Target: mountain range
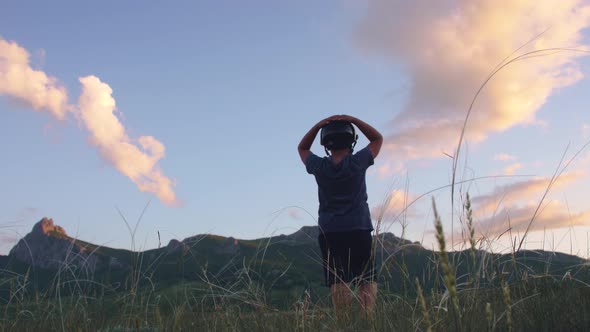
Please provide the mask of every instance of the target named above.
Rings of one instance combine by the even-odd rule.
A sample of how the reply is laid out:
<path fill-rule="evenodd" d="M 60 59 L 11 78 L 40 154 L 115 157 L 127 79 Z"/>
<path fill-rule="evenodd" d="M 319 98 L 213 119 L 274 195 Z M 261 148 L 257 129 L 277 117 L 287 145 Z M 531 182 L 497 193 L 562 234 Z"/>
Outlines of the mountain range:
<path fill-rule="evenodd" d="M 208 234 L 195 235 L 182 240 L 172 240 L 164 247 L 139 252 L 100 246 L 71 237 L 51 219 L 44 218 L 33 226 L 32 231 L 18 241 L 7 256 L 0 256 L 0 300 L 6 295 L 15 280 L 35 290 L 48 290 L 58 282 L 75 281 L 76 287 L 109 289 L 116 292 L 132 288 L 159 287 L 163 289 L 183 283 L 229 287 L 250 287 L 252 283 L 276 289 L 311 289 L 322 287 L 323 278 L 321 264 L 321 257 L 317 243 L 318 226 L 305 226 L 294 233 L 251 240 L 245 240 Z M 496 283 L 500 275 L 507 279 L 548 277 L 556 279 L 567 277 L 590 283 L 590 275 L 587 260 L 576 256 L 553 252 L 539 251 L 524 251 L 501 255 L 479 250 L 472 253 L 467 250 L 448 253 L 460 283 L 476 276 L 481 285 Z M 411 289 L 415 278 L 419 279 L 426 289 L 440 286 L 439 253 L 426 249 L 418 243 L 399 238 L 390 232 L 375 236 L 375 262 L 378 272 L 378 282 L 392 292 Z"/>

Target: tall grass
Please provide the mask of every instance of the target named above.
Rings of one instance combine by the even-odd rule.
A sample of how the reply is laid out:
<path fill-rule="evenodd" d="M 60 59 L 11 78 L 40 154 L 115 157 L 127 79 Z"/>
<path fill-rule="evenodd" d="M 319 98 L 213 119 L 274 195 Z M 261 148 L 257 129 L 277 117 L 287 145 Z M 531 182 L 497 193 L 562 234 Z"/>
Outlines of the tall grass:
<path fill-rule="evenodd" d="M 395 255 L 376 260 L 381 273 L 378 280 L 382 285 L 372 321 L 355 314 L 344 321 L 335 317 L 326 288 L 312 286 L 288 295 L 289 289 L 276 287 L 276 280 L 286 275 L 284 270 L 274 278 L 263 278 L 265 266 L 261 257 L 273 250 L 274 243 L 268 241 L 256 248 L 254 258 L 235 263 L 231 278 L 223 280 L 218 271 L 208 271 L 205 266 L 200 278 L 163 287 L 143 282 L 151 277 L 150 269 L 137 263 L 129 273 L 129 285 L 118 288 L 108 283 L 96 281 L 72 265 L 60 268 L 47 291 L 37 291 L 33 288 L 30 274 L 4 273 L 0 283 L 11 284 L 7 296 L 2 296 L 0 330 L 36 331 L 41 330 L 82 331 L 184 331 L 200 330 L 221 331 L 350 331 L 362 330 L 379 331 L 447 331 L 454 330 L 477 331 L 532 330 L 575 330 L 590 325 L 590 288 L 583 273 L 587 273 L 587 266 L 572 266 L 571 278 L 546 273 L 531 273 L 518 256 L 483 255 L 475 251 L 471 241 L 466 252 L 448 252 L 441 220 L 433 201 L 434 220 L 439 249 L 422 268 L 426 272 L 417 275 L 410 266 L 388 265 L 394 256 L 401 263 L 401 255 L 409 255 L 410 251 L 398 250 Z M 399 276 L 406 280 L 398 286 L 408 289 L 393 289 L 387 284 L 388 274 L 402 271 Z M 465 276 L 456 274 L 458 270 L 470 271 L 468 282 L 457 282 Z M 473 264 L 479 270 L 477 278 L 471 274 Z M 525 273 L 515 273 L 514 269 L 529 272 L 526 278 L 520 277 Z M 352 302 L 355 308 L 360 309 L 359 302 Z M 466 203 L 466 220 L 470 213 Z M 317 268 L 321 270 L 321 261 L 317 260 Z"/>

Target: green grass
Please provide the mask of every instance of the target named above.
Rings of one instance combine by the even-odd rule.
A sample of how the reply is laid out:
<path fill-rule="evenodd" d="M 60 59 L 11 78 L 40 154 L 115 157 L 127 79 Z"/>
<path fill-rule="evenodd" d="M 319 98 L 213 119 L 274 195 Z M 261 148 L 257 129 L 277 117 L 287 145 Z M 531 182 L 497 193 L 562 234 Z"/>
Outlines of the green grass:
<path fill-rule="evenodd" d="M 382 331 L 426 331 L 428 327 L 424 319 L 424 313 L 417 298 L 384 293 L 380 294 L 373 320 L 366 321 L 356 315 L 345 321 L 337 321 L 330 307 L 327 296 L 311 300 L 303 294 L 298 298 L 292 293 L 293 301 L 290 308 L 279 309 L 264 303 L 260 306 L 248 302 L 247 296 L 242 298 L 220 293 L 216 299 L 198 284 L 185 284 L 170 289 L 153 292 L 139 292 L 132 303 L 129 294 L 117 294 L 93 297 L 71 296 L 61 298 L 49 297 L 28 300 L 3 306 L 0 330 L 30 331 L 49 330 L 82 331 L 189 331 L 196 330 L 219 331 L 355 331 L 359 330 Z M 548 278 L 538 278 L 534 282 L 528 281 L 510 286 L 513 331 L 575 331 L 590 326 L 590 288 L 571 280 L 558 281 Z M 434 292 L 424 297 L 432 331 L 449 331 L 461 329 L 471 331 L 508 331 L 506 302 L 501 288 L 472 289 L 459 290 L 458 300 L 461 313 L 459 321 L 449 310 L 448 296 L 443 292 Z M 487 320 L 486 307 L 491 307 L 491 320 Z"/>
<path fill-rule="evenodd" d="M 365 320 L 359 316 L 358 303 L 352 316 L 338 321 L 332 309 L 328 290 L 321 285 L 321 265 L 313 259 L 313 251 L 307 257 L 301 254 L 312 248 L 301 246 L 290 246 L 277 243 L 249 241 L 241 250 L 242 258 L 229 266 L 218 261 L 233 258 L 227 255 L 206 256 L 204 252 L 214 253 L 214 245 L 226 239 L 219 237 L 204 237 L 187 252 L 169 257 L 160 256 L 154 261 L 149 260 L 146 253 L 120 252 L 131 254 L 130 260 L 137 262 L 116 287 L 110 282 L 88 279 L 68 267 L 50 277 L 50 271 L 3 274 L 0 280 L 0 331 L 194 331 L 460 331 L 523 331 L 575 331 L 590 326 L 590 277 L 587 261 L 563 254 L 526 252 L 498 256 L 472 247 L 463 252 L 446 252 L 444 235 L 439 240 L 441 251 L 403 250 L 376 260 L 379 271 L 380 291 L 373 319 Z M 180 265 L 186 265 L 184 278 L 166 278 L 179 273 Z M 35 279 L 47 278 L 45 288 L 36 287 Z M 438 222 L 438 233 L 444 232 Z M 215 264 L 206 264 L 210 258 Z M 448 292 L 450 284 L 454 292 Z"/>

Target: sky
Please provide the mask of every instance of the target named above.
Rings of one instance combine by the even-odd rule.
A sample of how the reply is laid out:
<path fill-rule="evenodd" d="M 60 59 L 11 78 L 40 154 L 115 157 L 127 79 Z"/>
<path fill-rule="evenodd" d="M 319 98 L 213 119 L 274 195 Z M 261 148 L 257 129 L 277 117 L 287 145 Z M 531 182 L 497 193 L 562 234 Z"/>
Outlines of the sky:
<path fill-rule="evenodd" d="M 522 248 L 555 250 L 589 257 L 590 208 L 587 200 L 590 128 L 589 99 L 590 2 L 577 0 L 551 1 L 444 0 L 439 2 L 372 0 L 364 1 L 178 1 L 171 4 L 130 1 L 103 1 L 98 3 L 22 1 L 5 0 L 0 11 L 0 146 L 2 161 L 0 201 L 0 254 L 4 254 L 43 217 L 51 217 L 72 236 L 101 245 L 138 250 L 164 246 L 171 240 L 206 233 L 249 239 L 294 232 L 301 227 L 316 224 L 318 204 L 316 183 L 303 166 L 295 149 L 301 138 L 319 120 L 334 114 L 351 114 L 371 124 L 385 136 L 383 149 L 366 176 L 374 225 L 434 249 L 432 199 L 436 204 L 453 249 L 463 249 L 465 193 L 471 197 L 477 239 L 484 250 L 505 251 L 522 242 Z M 311 150 L 324 155 L 317 139 Z M 357 146 L 361 148 L 369 142 L 362 136 Z"/>

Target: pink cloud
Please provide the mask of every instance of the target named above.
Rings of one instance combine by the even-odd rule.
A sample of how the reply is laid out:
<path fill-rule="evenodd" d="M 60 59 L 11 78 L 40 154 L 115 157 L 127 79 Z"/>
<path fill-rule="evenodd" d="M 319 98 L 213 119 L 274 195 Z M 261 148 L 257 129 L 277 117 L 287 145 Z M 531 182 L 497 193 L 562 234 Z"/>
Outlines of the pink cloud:
<path fill-rule="evenodd" d="M 502 153 L 494 156 L 494 160 L 499 161 L 510 161 L 518 159 L 514 156 L 509 154 L 503 153 Z"/>
<path fill-rule="evenodd" d="M 400 218 L 415 218 L 421 216 L 414 207 L 410 206 L 415 197 L 401 190 L 393 190 L 389 195 L 384 203 L 376 206 L 371 209 L 371 215 L 373 219 L 382 221 L 388 223 L 399 221 Z"/>
<path fill-rule="evenodd" d="M 551 182 L 551 178 L 536 178 L 528 180 L 516 182 L 511 184 L 495 188 L 491 193 L 484 195 L 476 196 L 471 199 L 474 211 L 481 213 L 486 213 L 497 210 L 501 206 L 510 206 L 518 204 L 520 202 L 538 202 L 542 197 Z M 584 177 L 585 173 L 577 171 L 563 174 L 555 180 L 551 188 L 553 190 L 564 187 Z"/>
<path fill-rule="evenodd" d="M 570 213 L 565 205 L 557 201 L 551 201 L 544 205 L 535 216 L 535 212 L 537 208 L 537 204 L 530 204 L 523 206 L 511 206 L 502 209 L 492 216 L 479 220 L 476 225 L 476 230 L 478 234 L 485 236 L 492 236 L 501 234 L 511 229 L 513 233 L 524 232 L 531 223 L 530 231 L 537 231 L 547 229 L 553 229 L 574 226 L 590 226 L 590 210 L 574 213 Z M 534 221 L 530 223 L 534 215 Z"/>
<path fill-rule="evenodd" d="M 79 79 L 82 85 L 83 91 L 79 99 L 79 117 L 89 133 L 89 143 L 97 148 L 102 158 L 106 160 L 115 168 L 134 182 L 141 191 L 153 193 L 164 203 L 168 205 L 175 205 L 179 204 L 173 189 L 174 184 L 172 180 L 163 174 L 157 164 L 165 155 L 165 148 L 163 144 L 152 136 L 141 136 L 135 140 L 128 136 L 124 127 L 115 114 L 116 110 L 115 100 L 112 96 L 112 89 L 95 76 L 87 76 Z"/>
<path fill-rule="evenodd" d="M 70 113 L 80 120 L 88 131 L 90 144 L 98 149 L 101 156 L 120 172 L 129 178 L 136 184 L 140 191 L 153 193 L 164 203 L 171 206 L 178 205 L 179 202 L 173 189 L 175 183 L 169 177 L 165 176 L 157 164 L 165 156 L 165 146 L 153 136 L 141 136 L 135 139 L 128 136 L 125 128 L 115 114 L 116 107 L 111 88 L 93 75 L 80 78 L 83 92 L 79 99 L 78 107 L 67 105 L 67 90 L 56 79 L 39 70 L 31 69 L 29 53 L 15 42 L 8 42 L 0 38 L 0 94 L 22 101 L 30 105 L 33 109 L 47 111 L 58 119 L 64 119 Z M 37 56 L 44 62 L 45 52 L 40 51 Z"/>
<path fill-rule="evenodd" d="M 514 175 L 514 173 L 518 170 L 523 168 L 523 165 L 520 163 L 514 163 L 504 168 L 504 174 L 507 175 Z"/>
<path fill-rule="evenodd" d="M 42 71 L 33 69 L 30 64 L 29 53 L 15 42 L 9 42 L 0 38 L 0 95 L 5 95 L 24 102 L 37 111 L 47 111 L 56 118 L 61 120 L 65 118 L 68 109 L 67 100 L 67 92 L 64 86 L 61 85 L 56 78 L 49 76 Z"/>
<path fill-rule="evenodd" d="M 476 233 L 486 237 L 493 237 L 503 233 L 509 229 L 515 233 L 525 231 L 530 224 L 530 231 L 559 228 L 573 226 L 590 226 L 590 210 L 578 212 L 571 212 L 566 205 L 556 200 L 550 200 L 549 196 L 542 202 L 543 195 L 551 183 L 551 178 L 536 178 L 498 187 L 488 194 L 477 196 L 471 198 Z M 576 171 L 564 173 L 554 181 L 550 189 L 554 191 L 576 182 L 585 177 L 585 172 Z M 461 238 L 461 234 L 456 234 L 457 238 Z"/>
<path fill-rule="evenodd" d="M 516 1 L 479 0 L 442 1 L 419 0 L 407 1 L 371 0 L 368 6 L 368 13 L 361 22 L 355 39 L 360 49 L 368 54 L 375 54 L 402 65 L 411 82 L 406 103 L 401 112 L 393 117 L 391 131 L 384 145 L 384 151 L 398 160 L 445 157 L 443 152 L 453 154 L 471 101 L 479 87 L 498 64 L 521 46 L 533 40 L 513 56 L 554 47 L 573 47 L 584 48 L 582 30 L 590 26 L 590 5 L 580 0 L 551 1 L 528 0 Z M 575 83 L 583 77 L 576 60 L 585 53 L 565 52 L 548 53 L 511 64 L 502 70 L 490 80 L 476 101 L 466 129 L 466 138 L 473 142 L 482 141 L 490 135 L 521 124 L 537 124 L 542 122 L 535 118 L 536 113 L 556 90 Z"/>

